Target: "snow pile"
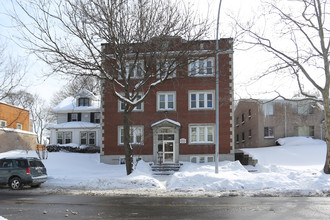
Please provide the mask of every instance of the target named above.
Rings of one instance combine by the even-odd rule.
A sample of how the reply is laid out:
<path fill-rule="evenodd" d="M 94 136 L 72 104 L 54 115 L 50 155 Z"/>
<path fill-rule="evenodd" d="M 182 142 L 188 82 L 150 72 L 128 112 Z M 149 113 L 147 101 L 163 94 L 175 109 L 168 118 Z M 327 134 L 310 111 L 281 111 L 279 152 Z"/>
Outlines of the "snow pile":
<path fill-rule="evenodd" d="M 88 192 L 105 194 L 119 190 L 126 195 L 129 191 L 135 194 L 142 194 L 152 192 L 159 196 L 161 192 L 165 195 L 176 195 L 180 193 L 184 195 L 207 195 L 212 196 L 236 193 L 240 195 L 328 195 L 330 191 L 330 175 L 323 174 L 323 169 L 326 150 L 325 142 L 317 140 L 302 138 L 290 138 L 282 140 L 283 146 L 261 148 L 241 149 L 259 161 L 256 167 L 243 166 L 237 161 L 232 162 L 226 161 L 219 163 L 219 173 L 215 174 L 214 163 L 197 164 L 184 162 L 179 172 L 165 177 L 153 176 L 149 164 L 140 160 L 133 173 L 127 177 L 125 165 L 111 165 L 99 163 L 99 154 L 89 154 L 58 152 L 52 152 L 48 154 L 48 159 L 43 161 L 47 169 L 49 178 L 38 190 L 75 190 L 81 192 Z M 37 156 L 35 152 L 17 151 L 11 151 L 5 153 L 1 153 L 0 157 L 17 156 Z M 252 168 L 254 172 L 248 172 Z"/>
<path fill-rule="evenodd" d="M 7 220 L 7 219 L 1 216 L 0 215 L 0 220 Z"/>
<path fill-rule="evenodd" d="M 278 143 L 283 146 L 283 145 L 290 146 L 310 145 L 317 145 L 324 144 L 324 141 L 322 140 L 314 139 L 310 137 L 288 137 L 286 138 L 281 138 L 277 140 L 277 144 Z"/>

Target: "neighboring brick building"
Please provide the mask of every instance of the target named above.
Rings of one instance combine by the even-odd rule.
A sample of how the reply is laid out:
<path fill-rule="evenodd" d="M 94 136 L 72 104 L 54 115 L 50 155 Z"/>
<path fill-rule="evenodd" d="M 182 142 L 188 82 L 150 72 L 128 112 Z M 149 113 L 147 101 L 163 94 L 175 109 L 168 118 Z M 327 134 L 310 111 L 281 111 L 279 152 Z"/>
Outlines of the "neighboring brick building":
<path fill-rule="evenodd" d="M 30 124 L 29 111 L 23 109 L 15 106 L 9 105 L 5 103 L 0 102 L 0 152 L 3 152 L 11 150 L 22 149 L 28 150 L 29 149 L 35 149 L 37 144 L 36 139 L 36 134 L 32 132 L 32 124 Z"/>
<path fill-rule="evenodd" d="M 266 100 L 241 99 L 239 102 L 235 110 L 235 148 L 262 147 L 275 145 L 278 138 L 297 136 L 307 136 L 319 139 L 324 139 L 325 132 L 324 134 L 323 122 L 324 118 L 322 109 L 318 105 L 310 101 L 293 101 L 277 100 L 269 102 Z"/>
<path fill-rule="evenodd" d="M 189 64 L 187 59 L 187 65 L 183 68 L 177 69 L 174 77 L 159 85 L 151 92 L 144 102 L 131 113 L 131 130 L 134 156 L 141 158 L 145 161 L 159 163 L 159 154 L 163 163 L 176 163 L 180 161 L 205 162 L 213 162 L 215 150 L 215 93 L 216 89 L 215 76 L 215 41 L 193 41 L 191 49 L 198 54 L 205 54 L 205 58 Z M 220 140 L 219 153 L 220 160 L 234 160 L 233 125 L 233 56 L 232 39 L 221 39 L 218 46 L 223 52 L 219 53 L 220 83 L 220 127 L 219 136 Z M 123 130 L 123 115 L 120 103 L 110 90 L 105 90 L 103 94 L 103 143 L 101 149 L 101 162 L 115 164 L 124 163 Z M 177 47 L 188 42 L 177 37 Z M 197 72 L 202 63 L 205 68 Z"/>

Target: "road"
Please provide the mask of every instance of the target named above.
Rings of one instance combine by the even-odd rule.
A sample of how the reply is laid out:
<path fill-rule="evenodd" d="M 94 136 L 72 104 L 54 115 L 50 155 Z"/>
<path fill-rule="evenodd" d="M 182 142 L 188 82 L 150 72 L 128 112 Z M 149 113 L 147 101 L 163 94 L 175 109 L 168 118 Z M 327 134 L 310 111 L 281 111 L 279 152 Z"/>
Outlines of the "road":
<path fill-rule="evenodd" d="M 42 219 L 282 219 L 330 219 L 330 197 L 220 197 L 216 198 L 176 197 L 149 197 L 127 196 L 108 197 L 102 196 L 65 195 L 55 194 L 43 195 L 31 192 L 17 191 L 7 190 L 0 190 L 0 215 L 8 220 L 31 219 L 35 220 Z"/>

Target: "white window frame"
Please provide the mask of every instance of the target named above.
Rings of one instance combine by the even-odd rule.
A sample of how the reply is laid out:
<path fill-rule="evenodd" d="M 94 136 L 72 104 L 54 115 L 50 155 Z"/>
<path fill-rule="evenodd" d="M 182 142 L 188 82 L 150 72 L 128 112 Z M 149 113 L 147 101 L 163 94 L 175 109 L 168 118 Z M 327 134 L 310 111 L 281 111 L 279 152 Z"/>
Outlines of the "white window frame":
<path fill-rule="evenodd" d="M 81 131 L 80 134 L 80 144 L 82 145 L 96 145 L 96 131 Z M 85 133 L 86 135 L 86 142 L 87 143 L 83 144 L 81 140 L 82 140 L 82 134 Z M 90 138 L 91 134 L 94 134 L 94 143 L 92 144 L 90 142 Z"/>
<path fill-rule="evenodd" d="M 144 102 L 141 102 L 138 106 L 134 107 L 133 111 L 136 112 L 143 112 L 144 110 Z M 123 109 L 124 102 L 123 102 L 120 100 L 118 100 L 118 111 L 120 112 L 124 112 L 124 107 Z M 143 93 L 139 93 L 136 98 L 137 99 L 139 99 L 140 96 L 140 98 L 144 95 Z"/>
<path fill-rule="evenodd" d="M 157 111 L 175 111 L 176 109 L 176 92 L 174 91 L 168 91 L 166 92 L 157 92 Z M 160 107 L 160 96 L 161 96 L 164 95 L 165 97 L 165 107 L 163 108 Z M 173 95 L 173 108 L 170 108 L 168 107 L 169 101 L 168 102 L 169 95 Z"/>
<path fill-rule="evenodd" d="M 7 127 L 7 121 L 3 120 L 0 120 L 0 127 Z"/>
<path fill-rule="evenodd" d="M 16 129 L 21 130 L 22 130 L 23 127 L 21 123 L 17 123 L 16 125 Z"/>
<path fill-rule="evenodd" d="M 215 91 L 213 90 L 195 91 L 192 90 L 188 92 L 189 110 L 214 110 L 215 108 Z M 208 102 L 208 98 L 207 100 L 209 94 L 213 95 L 212 96 L 212 107 L 207 107 Z M 196 107 L 192 107 L 192 94 L 195 94 L 196 96 Z M 200 107 L 200 95 L 203 95 L 204 97 L 204 107 Z"/>
<path fill-rule="evenodd" d="M 188 70 L 188 75 L 194 77 L 204 77 L 215 76 L 215 58 L 213 57 L 208 57 L 204 59 L 192 60 L 189 61 Z M 208 71 L 211 67 L 212 72 L 211 74 L 209 73 L 208 72 Z M 212 67 L 207 66 L 210 61 Z"/>
<path fill-rule="evenodd" d="M 144 145 L 144 126 L 140 125 L 136 125 L 138 126 L 130 126 L 130 134 L 134 136 L 132 136 L 133 140 L 130 144 L 133 144 Z M 124 145 L 123 139 L 122 138 L 124 129 L 123 126 L 118 126 L 118 145 Z M 141 142 L 139 142 L 137 141 L 138 133 L 138 131 L 141 135 Z"/>
<path fill-rule="evenodd" d="M 167 60 L 169 61 L 163 61 L 163 63 L 162 70 L 163 68 L 165 72 L 172 71 L 173 71 L 168 77 L 168 79 L 171 79 L 176 77 L 176 62 L 172 60 Z M 160 61 L 158 61 L 157 66 L 157 78 L 161 79 L 160 66 Z M 170 68 L 169 65 L 172 64 L 172 65 Z M 170 70 L 168 69 L 171 68 Z"/>
<path fill-rule="evenodd" d="M 192 155 L 194 156 L 190 156 L 190 162 L 192 163 L 210 163 L 214 162 L 214 156 L 206 155 Z M 194 162 L 193 158 L 194 159 L 195 159 L 196 162 Z"/>
<path fill-rule="evenodd" d="M 59 138 L 58 140 L 58 134 L 61 133 L 62 133 L 62 144 L 68 144 L 72 143 L 72 137 L 73 139 L 72 134 L 72 132 L 70 131 L 58 131 L 60 132 L 56 132 L 56 143 L 59 144 L 58 142 Z M 69 136 L 70 138 L 69 140 L 71 141 L 68 143 L 66 143 L 66 137 Z"/>
<path fill-rule="evenodd" d="M 144 61 L 142 60 L 137 60 L 135 64 L 135 67 L 134 66 L 132 73 L 134 74 L 129 78 L 134 79 L 143 79 L 144 77 Z M 127 61 L 126 64 L 126 68 L 125 66 L 126 72 L 126 76 L 128 76 L 130 69 L 131 65 L 133 65 L 134 63 L 134 61 Z M 138 76 L 138 70 L 139 66 L 141 69 L 141 76 Z M 121 77 L 120 78 L 121 80 Z"/>
<path fill-rule="evenodd" d="M 215 125 L 213 124 L 192 124 L 190 125 L 189 126 L 189 144 L 214 144 L 215 142 Z M 211 129 L 212 141 L 209 141 L 208 138 L 209 133 L 209 129 Z M 193 129 L 195 129 L 196 134 L 196 137 L 193 137 L 194 133 Z M 197 140 L 194 140 L 195 139 Z"/>

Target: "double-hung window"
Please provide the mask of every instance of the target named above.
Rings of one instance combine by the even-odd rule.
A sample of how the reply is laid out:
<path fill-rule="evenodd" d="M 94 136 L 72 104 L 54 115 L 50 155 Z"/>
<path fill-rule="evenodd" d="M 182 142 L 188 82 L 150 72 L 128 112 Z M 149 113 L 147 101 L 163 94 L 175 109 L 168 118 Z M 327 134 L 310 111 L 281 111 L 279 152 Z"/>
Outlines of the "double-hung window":
<path fill-rule="evenodd" d="M 95 145 L 95 140 L 96 132 L 80 132 L 80 143 L 83 145 Z"/>
<path fill-rule="evenodd" d="M 166 75 L 168 75 L 168 79 L 176 77 L 176 64 L 174 60 L 168 60 L 166 61 L 159 61 L 157 67 L 157 78 L 161 78 L 161 79 L 165 78 Z"/>
<path fill-rule="evenodd" d="M 158 92 L 157 95 L 157 110 L 160 111 L 168 111 L 175 110 L 176 108 L 176 93 L 174 92 Z"/>
<path fill-rule="evenodd" d="M 135 107 L 133 110 L 134 111 L 142 111 L 144 110 L 144 106 L 143 102 L 141 103 L 136 106 Z M 122 112 L 126 109 L 125 108 L 126 104 L 122 101 L 119 101 L 119 111 Z M 143 94 L 138 94 L 134 100 L 135 101 L 141 99 Z"/>
<path fill-rule="evenodd" d="M 144 126 L 131 126 L 130 129 L 130 144 L 138 144 L 143 145 L 143 144 Z M 124 130 L 123 126 L 119 126 L 118 129 L 118 133 L 119 139 L 118 137 L 119 143 L 117 144 L 122 145 L 124 144 Z"/>
<path fill-rule="evenodd" d="M 57 132 L 57 144 L 67 144 L 72 143 L 72 132 Z"/>
<path fill-rule="evenodd" d="M 213 76 L 215 72 L 214 69 L 214 57 L 209 57 L 209 58 L 190 61 L 189 62 L 189 76 Z"/>
<path fill-rule="evenodd" d="M 128 61 L 126 65 L 126 72 L 127 76 L 129 75 L 131 79 L 140 79 L 144 77 L 144 74 L 143 61 L 136 61 L 138 62 Z"/>
<path fill-rule="evenodd" d="M 214 109 L 214 91 L 190 91 L 189 94 L 189 109 Z"/>
<path fill-rule="evenodd" d="M 206 143 L 214 143 L 214 134 L 215 128 L 214 130 L 214 125 L 190 125 L 189 128 L 189 139 L 191 144 Z"/>

